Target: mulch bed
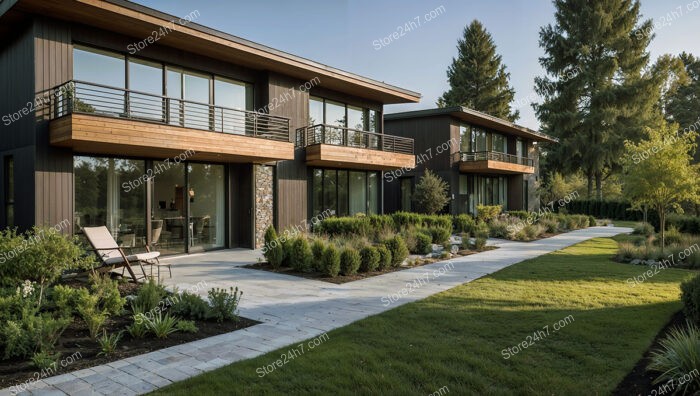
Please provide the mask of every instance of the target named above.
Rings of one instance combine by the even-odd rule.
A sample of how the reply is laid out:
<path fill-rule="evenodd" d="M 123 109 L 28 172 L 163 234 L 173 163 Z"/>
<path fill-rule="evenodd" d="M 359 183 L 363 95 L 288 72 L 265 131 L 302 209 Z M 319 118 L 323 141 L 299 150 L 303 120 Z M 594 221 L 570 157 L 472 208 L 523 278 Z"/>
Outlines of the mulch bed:
<path fill-rule="evenodd" d="M 76 317 L 74 321 L 62 335 L 56 346 L 56 351 L 60 353 L 59 362 L 56 366 L 56 370 L 51 372 L 48 376 L 52 376 L 92 367 L 165 348 L 235 331 L 255 325 L 260 322 L 241 317 L 237 322 L 195 321 L 199 331 L 195 333 L 176 332 L 163 339 L 159 339 L 150 333 L 141 339 L 134 339 L 125 330 L 115 353 L 109 356 L 96 356 L 101 350 L 98 342 L 90 338 L 88 329 L 82 319 Z M 19 384 L 36 377 L 41 370 L 34 367 L 29 359 L 14 359 L 0 361 L 0 389 Z M 132 323 L 131 314 L 117 316 L 113 316 L 108 319 L 104 327 L 108 334 L 119 332 Z M 140 286 L 132 283 L 120 283 L 119 288 L 122 296 L 134 294 Z M 75 280 L 64 282 L 75 287 L 88 285 Z M 61 367 L 60 359 L 74 360 L 66 367 Z"/>
<path fill-rule="evenodd" d="M 284 267 L 276 270 L 268 262 L 263 262 L 247 265 L 242 268 L 261 270 L 288 275 L 296 276 L 308 279 L 323 281 L 335 284 L 342 284 L 354 281 L 373 277 L 393 272 L 414 268 L 438 262 L 447 260 L 449 259 L 424 258 L 417 258 L 414 265 L 404 265 L 396 268 L 391 267 L 381 271 L 375 271 L 346 276 L 342 275 L 335 277 L 329 277 L 322 273 L 318 272 L 300 272 L 288 267 Z M 483 249 L 478 251 L 474 250 L 463 250 L 457 252 L 457 256 L 466 256 L 486 251 L 497 249 L 497 246 L 487 246 Z"/>
<path fill-rule="evenodd" d="M 660 348 L 660 341 L 665 338 L 670 330 L 675 327 L 680 327 L 684 326 L 686 322 L 686 318 L 683 312 L 680 311 L 673 315 L 670 321 L 657 335 L 650 347 L 636 364 L 632 371 L 626 376 L 613 392 L 613 395 L 625 396 L 634 395 L 652 395 L 659 394 L 659 387 L 664 384 L 653 385 L 652 383 L 657 375 L 646 370 L 650 362 L 650 352 Z"/>

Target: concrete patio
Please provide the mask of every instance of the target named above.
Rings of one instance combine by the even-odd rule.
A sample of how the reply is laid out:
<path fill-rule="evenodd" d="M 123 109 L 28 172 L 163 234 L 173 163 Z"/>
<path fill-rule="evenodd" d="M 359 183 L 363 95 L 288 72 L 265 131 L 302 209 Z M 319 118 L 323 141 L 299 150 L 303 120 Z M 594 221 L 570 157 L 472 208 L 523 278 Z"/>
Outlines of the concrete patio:
<path fill-rule="evenodd" d="M 242 267 L 255 262 L 261 257 L 259 251 L 243 250 L 228 250 L 166 259 L 172 266 L 174 277 L 165 281 L 168 286 L 192 290 L 203 296 L 213 287 L 238 287 L 244 292 L 240 307 L 240 315 L 263 323 L 246 329 L 181 345 L 87 369 L 41 380 L 35 383 L 26 394 L 87 395 L 112 394 L 128 395 L 143 394 L 158 388 L 234 362 L 253 357 L 321 334 L 412 301 L 418 300 L 473 280 L 519 262 L 552 252 L 592 238 L 609 236 L 632 231 L 628 228 L 610 227 L 592 227 L 529 243 L 505 241 L 495 241 L 499 249 L 440 262 L 339 285 Z M 399 293 L 406 285 L 418 279 L 426 280 L 407 294 Z M 8 388 L 0 391 L 0 396 L 11 394 Z M 398 296 L 396 302 L 390 295 Z"/>

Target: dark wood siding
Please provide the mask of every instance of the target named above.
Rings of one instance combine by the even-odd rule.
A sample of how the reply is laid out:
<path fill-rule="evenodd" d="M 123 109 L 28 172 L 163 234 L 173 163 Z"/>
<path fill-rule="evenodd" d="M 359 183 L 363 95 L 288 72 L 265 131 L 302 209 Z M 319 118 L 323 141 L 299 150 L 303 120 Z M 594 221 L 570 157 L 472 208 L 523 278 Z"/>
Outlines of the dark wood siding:
<path fill-rule="evenodd" d="M 54 147 L 49 144 L 49 120 L 48 107 L 37 112 L 36 125 L 36 167 L 34 180 L 35 188 L 35 224 L 40 225 L 52 226 L 68 220 L 72 226 L 64 232 L 72 233 L 74 202 L 73 156 L 71 150 Z M 71 30 L 68 24 L 58 21 L 41 18 L 36 18 L 35 23 L 35 73 L 36 91 L 38 95 L 50 94 L 51 89 L 72 79 L 72 55 Z"/>
<path fill-rule="evenodd" d="M 449 116 L 437 116 L 413 119 L 384 120 L 385 134 L 414 138 L 414 149 L 416 157 L 416 168 L 407 170 L 401 169 L 385 173 L 383 180 L 384 192 L 384 209 L 386 213 L 394 212 L 400 209 L 400 186 L 399 177 L 412 176 L 417 180 L 424 173 L 426 166 L 450 184 L 451 192 L 456 193 L 458 188 L 458 173 L 454 172 L 451 158 L 453 152 L 458 151 L 458 137 L 455 144 L 448 143 L 452 137 L 459 134 L 459 128 L 454 126 Z"/>
<path fill-rule="evenodd" d="M 281 161 L 277 163 L 276 176 L 276 227 L 280 230 L 300 224 L 308 218 L 307 170 L 305 159 L 304 149 L 295 149 L 295 161 Z M 268 100 L 273 102 L 277 99 L 279 106 L 269 108 L 270 114 L 290 118 L 290 128 L 292 132 L 290 139 L 294 141 L 296 129 L 306 126 L 308 118 L 308 92 L 302 92 L 297 88 L 305 82 L 303 81 L 276 74 L 270 74 L 268 78 Z M 285 98 L 283 104 L 281 98 Z"/>
<path fill-rule="evenodd" d="M 230 208 L 229 212 L 230 236 L 229 247 L 241 247 L 252 248 L 254 243 L 253 228 L 253 205 L 254 203 L 253 168 L 252 164 L 231 164 L 229 167 L 229 197 Z"/>
<path fill-rule="evenodd" d="M 28 21 L 25 26 L 15 29 L 15 33 L 3 39 L 3 43 L 0 49 L 0 71 L 2 75 L 0 82 L 0 118 L 0 129 L 2 136 L 0 140 L 0 163 L 4 163 L 4 156 L 13 156 L 15 173 L 14 224 L 23 230 L 31 227 L 34 223 L 34 186 L 33 182 L 35 133 L 33 133 L 35 124 L 33 113 L 21 114 L 23 109 L 32 110 L 34 99 L 34 70 L 31 66 L 34 61 L 34 43 L 33 36 L 34 28 Z M 0 228 L 8 225 L 5 216 L 5 195 L 4 186 L 5 175 L 1 174 L 3 180 L 0 184 Z M 0 166 L 0 174 L 4 172 L 4 167 Z"/>

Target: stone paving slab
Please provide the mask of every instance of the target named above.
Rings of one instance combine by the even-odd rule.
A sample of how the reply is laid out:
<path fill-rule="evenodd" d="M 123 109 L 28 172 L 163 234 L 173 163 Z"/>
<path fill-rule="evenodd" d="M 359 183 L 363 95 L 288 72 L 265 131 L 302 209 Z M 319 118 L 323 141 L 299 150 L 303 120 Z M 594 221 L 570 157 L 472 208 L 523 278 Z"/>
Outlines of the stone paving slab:
<path fill-rule="evenodd" d="M 300 342 L 356 321 L 435 294 L 474 280 L 519 262 L 546 254 L 592 238 L 607 237 L 633 231 L 629 228 L 609 227 L 592 227 L 529 243 L 490 239 L 489 244 L 499 246 L 497 249 L 339 285 L 281 274 L 243 268 L 262 257 L 260 251 L 236 249 L 164 259 L 172 264 L 175 277 L 165 281 L 168 286 L 191 290 L 204 297 L 212 287 L 238 287 L 245 292 L 239 307 L 241 316 L 263 322 L 258 325 L 242 330 L 192 342 L 82 370 L 44 379 L 33 384 L 22 395 L 139 395 L 232 363 L 254 357 L 285 346 L 295 347 Z M 0 396 L 11 395 L 10 388 L 0 390 Z M 402 290 L 412 290 L 407 294 L 402 294 Z M 397 300 L 389 299 L 392 295 L 398 296 Z M 415 282 L 416 287 L 407 288 Z"/>

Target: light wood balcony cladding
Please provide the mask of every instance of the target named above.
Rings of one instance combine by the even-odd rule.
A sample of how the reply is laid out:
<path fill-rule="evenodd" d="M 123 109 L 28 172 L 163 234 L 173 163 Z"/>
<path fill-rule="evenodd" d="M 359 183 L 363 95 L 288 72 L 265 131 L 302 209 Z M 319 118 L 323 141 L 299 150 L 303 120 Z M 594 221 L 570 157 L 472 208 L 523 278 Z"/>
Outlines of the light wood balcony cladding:
<path fill-rule="evenodd" d="M 370 149 L 331 145 L 327 144 L 315 144 L 306 147 L 306 163 L 311 166 L 344 168 L 368 170 L 389 170 L 403 168 L 415 168 L 415 156 L 410 154 L 397 153 Z"/>
<path fill-rule="evenodd" d="M 277 141 L 249 136 L 205 131 L 153 123 L 83 114 L 72 114 L 50 121 L 50 143 L 55 146 L 72 148 L 76 152 L 95 154 L 130 156 L 153 158 L 170 158 L 191 150 L 195 152 L 187 159 L 204 161 L 250 163 L 265 163 L 273 161 L 294 159 L 294 143 Z"/>
<path fill-rule="evenodd" d="M 530 166 L 499 161 L 491 160 L 483 160 L 479 161 L 475 161 L 467 162 L 463 161 L 459 163 L 460 172 L 466 173 L 503 174 L 534 174 L 535 170 L 534 166 Z"/>

